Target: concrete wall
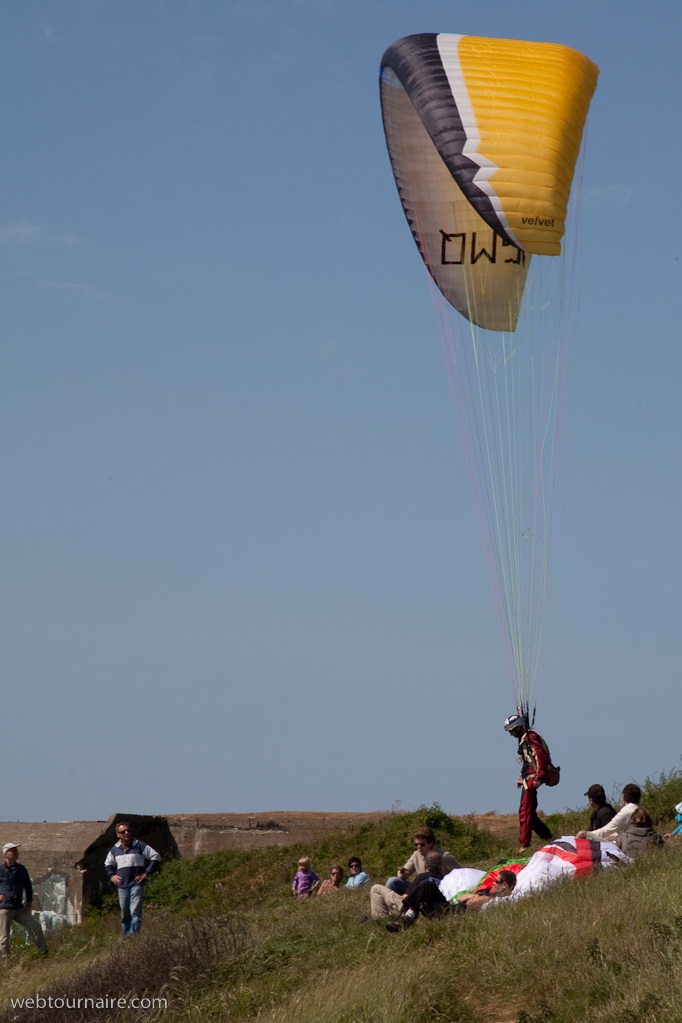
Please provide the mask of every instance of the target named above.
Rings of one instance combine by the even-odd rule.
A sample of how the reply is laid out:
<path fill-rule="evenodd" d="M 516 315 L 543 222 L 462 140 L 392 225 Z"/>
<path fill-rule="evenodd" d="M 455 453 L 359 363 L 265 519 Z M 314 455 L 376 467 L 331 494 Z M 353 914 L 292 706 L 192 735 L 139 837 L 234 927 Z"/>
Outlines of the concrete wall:
<path fill-rule="evenodd" d="M 381 813 L 324 813 L 275 811 L 256 815 L 234 814 L 169 815 L 166 819 L 181 856 L 190 858 L 206 853 L 222 850 L 238 850 L 257 849 L 272 845 L 284 846 L 310 843 L 320 840 L 329 832 L 337 829 L 358 828 L 364 823 L 378 821 L 386 815 Z"/>
<path fill-rule="evenodd" d="M 77 865 L 87 847 L 106 827 L 106 822 L 75 822 L 38 823 L 0 822 L 0 846 L 9 841 L 19 844 L 19 859 L 27 868 L 35 888 L 34 908 L 49 931 L 64 922 L 77 923 L 82 919 L 83 899 L 82 869 Z"/>

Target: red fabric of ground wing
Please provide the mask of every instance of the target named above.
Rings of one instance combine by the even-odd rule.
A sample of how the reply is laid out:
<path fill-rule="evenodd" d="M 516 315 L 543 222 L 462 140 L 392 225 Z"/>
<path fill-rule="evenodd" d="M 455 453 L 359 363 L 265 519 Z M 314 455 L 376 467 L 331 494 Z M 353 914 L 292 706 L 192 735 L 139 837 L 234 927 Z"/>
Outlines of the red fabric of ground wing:
<path fill-rule="evenodd" d="M 570 852 L 552 845 L 547 847 L 553 854 L 574 866 L 576 873 L 576 877 L 586 876 L 592 873 L 594 866 L 591 846 L 589 840 L 579 839 L 574 839 L 576 847 L 576 852 Z"/>
<path fill-rule="evenodd" d="M 502 871 L 508 871 L 516 875 L 528 864 L 527 858 L 523 863 L 511 863 L 507 865 L 501 865 L 488 872 L 476 890 L 477 892 L 482 888 L 489 889 Z"/>

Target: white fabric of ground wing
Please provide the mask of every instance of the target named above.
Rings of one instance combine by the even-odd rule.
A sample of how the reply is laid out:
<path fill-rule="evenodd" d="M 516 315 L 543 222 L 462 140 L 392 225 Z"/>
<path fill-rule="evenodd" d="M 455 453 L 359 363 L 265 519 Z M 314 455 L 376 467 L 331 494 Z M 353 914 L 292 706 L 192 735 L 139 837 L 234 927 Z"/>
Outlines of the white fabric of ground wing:
<path fill-rule="evenodd" d="M 441 892 L 447 900 L 451 900 L 459 893 L 463 891 L 468 891 L 476 887 L 485 876 L 486 872 L 471 868 L 456 868 L 447 874 L 440 883 L 439 887 Z"/>
<path fill-rule="evenodd" d="M 573 878 L 577 875 L 575 866 L 554 853 L 551 844 L 544 847 L 534 854 L 528 864 L 517 874 L 517 882 L 512 894 L 502 901 L 517 900 L 540 890 L 553 882 Z M 607 869 L 618 865 L 618 861 L 626 864 L 633 861 L 627 856 L 614 844 L 607 842 L 601 842 L 600 847 L 602 869 Z M 575 843 L 574 836 L 566 836 L 556 840 L 565 843 Z M 494 900 L 485 907 L 495 904 L 498 900 Z"/>

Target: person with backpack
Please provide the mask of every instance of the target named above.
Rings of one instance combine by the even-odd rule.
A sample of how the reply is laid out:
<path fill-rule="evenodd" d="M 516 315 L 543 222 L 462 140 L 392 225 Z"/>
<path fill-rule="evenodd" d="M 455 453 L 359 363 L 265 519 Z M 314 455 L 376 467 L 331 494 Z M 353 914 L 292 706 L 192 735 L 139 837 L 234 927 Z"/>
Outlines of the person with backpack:
<path fill-rule="evenodd" d="M 518 752 L 521 770 L 517 785 L 522 791 L 519 813 L 520 835 L 520 854 L 526 853 L 530 847 L 533 831 L 546 842 L 551 841 L 553 837 L 549 829 L 539 818 L 537 812 L 538 799 L 537 790 L 541 784 L 557 785 L 559 778 L 559 769 L 552 764 L 549 750 L 543 738 L 530 728 L 527 720 L 519 714 L 513 714 L 505 720 L 504 727 L 508 733 L 518 740 Z"/>

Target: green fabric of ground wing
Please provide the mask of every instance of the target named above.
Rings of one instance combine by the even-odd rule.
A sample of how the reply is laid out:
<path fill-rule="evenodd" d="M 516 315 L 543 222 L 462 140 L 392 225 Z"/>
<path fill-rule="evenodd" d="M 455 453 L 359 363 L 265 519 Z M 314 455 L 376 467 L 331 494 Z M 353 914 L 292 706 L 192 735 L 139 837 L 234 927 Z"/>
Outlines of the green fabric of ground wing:
<path fill-rule="evenodd" d="M 168 863 L 148 887 L 142 936 L 122 944 L 117 912 L 109 898 L 80 925 L 51 940 L 51 958 L 41 961 L 32 948 L 15 941 L 12 960 L 0 975 L 0 1023 L 18 1018 L 9 998 L 108 994 L 166 997 L 169 1008 L 143 1011 L 33 1009 L 27 1017 L 36 1023 L 101 1019 L 187 1021 L 271 1020 L 275 1023 L 581 1023 L 682 1022 L 682 840 L 673 839 L 662 849 L 653 849 L 633 864 L 558 884 L 540 894 L 480 912 L 419 921 L 406 932 L 392 936 L 380 923 L 360 921 L 369 908 L 369 886 L 300 901 L 291 895 L 291 882 L 300 854 L 309 854 L 317 873 L 325 877 L 331 864 L 358 854 L 375 882 L 384 880 L 406 856 L 415 827 L 429 822 L 442 844 L 467 865 L 488 866 L 510 853 L 509 843 L 433 807 L 393 816 L 355 832 L 337 832 L 313 847 L 270 848 L 254 852 L 228 852 Z M 655 807 L 659 831 L 669 830 L 673 802 L 682 799 L 682 775 L 675 771 L 647 784 L 642 804 Z M 584 812 L 552 818 L 552 829 L 568 833 Z"/>

